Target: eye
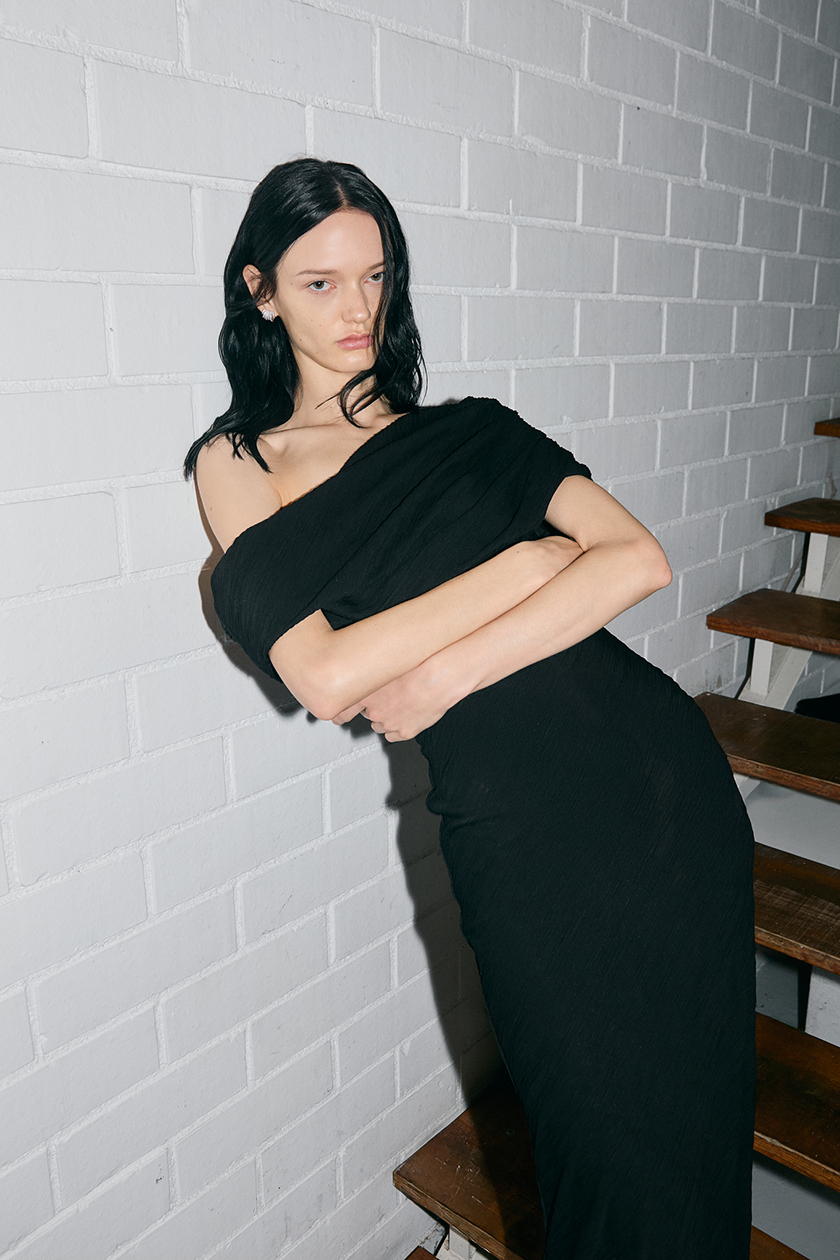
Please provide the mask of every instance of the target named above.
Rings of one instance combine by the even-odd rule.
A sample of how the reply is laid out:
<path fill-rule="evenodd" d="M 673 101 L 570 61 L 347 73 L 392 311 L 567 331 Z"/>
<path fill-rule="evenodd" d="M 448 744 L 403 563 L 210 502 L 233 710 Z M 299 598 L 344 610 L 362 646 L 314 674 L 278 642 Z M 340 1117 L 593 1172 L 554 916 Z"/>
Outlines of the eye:
<path fill-rule="evenodd" d="M 329 282 L 325 280 L 321 279 L 312 282 L 308 287 L 312 290 L 318 292 L 324 292 L 329 286 Z"/>
<path fill-rule="evenodd" d="M 384 282 L 385 274 L 384 270 L 372 273 L 369 279 L 375 283 L 380 284 Z"/>

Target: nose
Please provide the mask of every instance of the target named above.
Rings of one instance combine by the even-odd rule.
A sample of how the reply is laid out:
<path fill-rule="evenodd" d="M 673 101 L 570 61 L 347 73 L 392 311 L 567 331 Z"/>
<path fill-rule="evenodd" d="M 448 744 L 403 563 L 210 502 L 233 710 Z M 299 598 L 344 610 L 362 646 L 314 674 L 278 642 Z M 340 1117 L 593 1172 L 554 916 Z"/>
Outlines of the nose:
<path fill-rule="evenodd" d="M 355 285 L 350 288 L 345 303 L 343 317 L 346 322 L 352 324 L 366 324 L 370 318 L 372 311 L 368 296 L 361 285 Z"/>

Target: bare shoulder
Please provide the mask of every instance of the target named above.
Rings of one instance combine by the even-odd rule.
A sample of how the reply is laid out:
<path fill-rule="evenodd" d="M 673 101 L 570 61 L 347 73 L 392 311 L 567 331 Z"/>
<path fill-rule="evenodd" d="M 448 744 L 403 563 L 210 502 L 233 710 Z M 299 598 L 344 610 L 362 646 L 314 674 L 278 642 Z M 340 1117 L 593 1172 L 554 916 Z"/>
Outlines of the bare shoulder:
<path fill-rule="evenodd" d="M 281 507 L 280 499 L 269 478 L 252 457 L 244 451 L 241 458 L 234 454 L 231 442 L 223 435 L 203 446 L 198 456 L 195 475 L 199 496 L 210 527 L 223 550 L 227 550 L 238 535 L 246 529 L 271 515 Z"/>

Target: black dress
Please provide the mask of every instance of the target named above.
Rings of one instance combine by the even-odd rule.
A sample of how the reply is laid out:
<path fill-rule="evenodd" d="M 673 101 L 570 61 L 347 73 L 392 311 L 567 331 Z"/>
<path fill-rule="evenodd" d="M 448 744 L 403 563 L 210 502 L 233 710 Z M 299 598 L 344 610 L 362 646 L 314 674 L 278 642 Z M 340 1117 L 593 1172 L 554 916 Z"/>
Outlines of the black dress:
<path fill-rule="evenodd" d="M 430 809 L 441 816 L 441 843 L 503 1057 L 525 1107 L 535 1148 L 551 1260 L 748 1260 L 754 1068 L 754 970 L 751 830 L 730 770 L 698 707 L 667 677 L 602 629 L 582 642 L 464 699 L 417 738 L 431 769 Z M 331 479 L 239 536 L 214 571 L 213 590 L 221 622 L 260 666 L 275 675 L 266 652 L 281 634 L 319 607 L 335 629 L 431 589 L 519 540 L 545 536 L 544 511 L 566 475 L 589 473 L 568 453 L 495 401 L 468 398 L 459 403 L 415 410 L 373 435 Z"/>

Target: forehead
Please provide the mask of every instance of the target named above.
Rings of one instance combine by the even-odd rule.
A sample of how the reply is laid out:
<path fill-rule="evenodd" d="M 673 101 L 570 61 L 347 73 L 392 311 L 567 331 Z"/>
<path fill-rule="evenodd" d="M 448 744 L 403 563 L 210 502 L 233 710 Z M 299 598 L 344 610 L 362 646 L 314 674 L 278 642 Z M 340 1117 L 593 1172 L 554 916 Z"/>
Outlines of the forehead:
<path fill-rule="evenodd" d="M 382 260 L 382 246 L 379 228 L 374 218 L 367 212 L 354 209 L 346 209 L 331 214 L 293 243 L 281 260 L 280 269 L 292 274 L 307 268 L 337 269 L 359 265 L 363 267 L 377 263 Z"/>

